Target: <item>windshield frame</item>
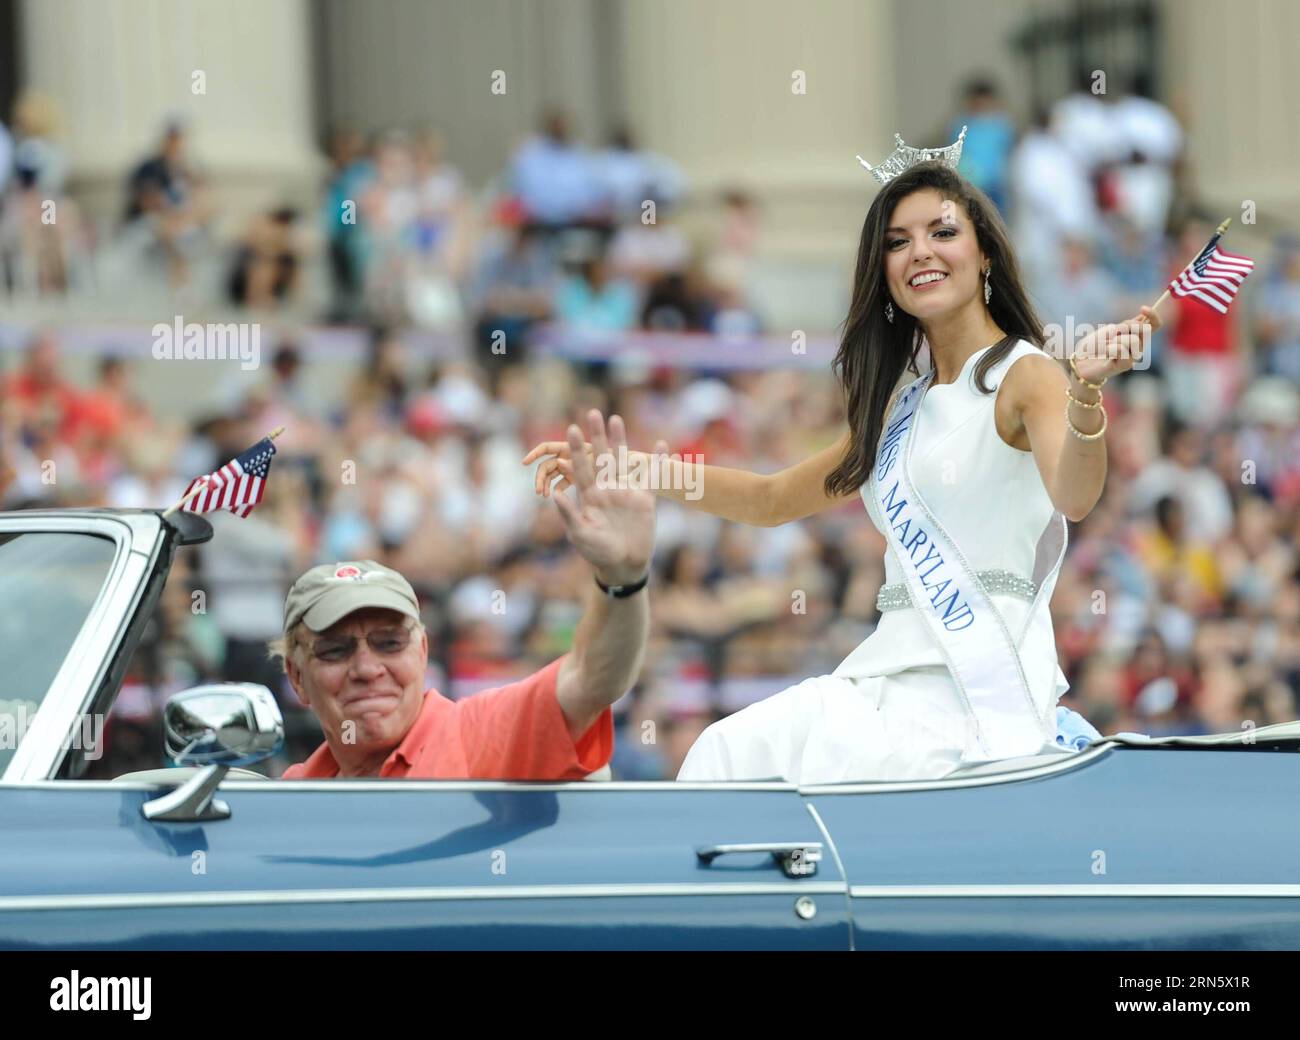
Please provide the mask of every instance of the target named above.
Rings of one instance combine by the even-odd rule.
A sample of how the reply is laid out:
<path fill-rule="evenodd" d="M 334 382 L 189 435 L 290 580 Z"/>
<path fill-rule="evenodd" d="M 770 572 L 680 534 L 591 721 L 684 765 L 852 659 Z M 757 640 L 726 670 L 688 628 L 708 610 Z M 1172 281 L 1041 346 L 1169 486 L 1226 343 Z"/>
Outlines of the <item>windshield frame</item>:
<path fill-rule="evenodd" d="M 107 538 L 115 544 L 113 557 L 102 585 L 80 629 L 0 779 L 0 783 L 50 778 L 58 767 L 83 711 L 96 691 L 119 646 L 157 554 L 162 526 L 157 514 L 124 515 L 33 511 L 0 514 L 0 532 L 79 534 Z"/>

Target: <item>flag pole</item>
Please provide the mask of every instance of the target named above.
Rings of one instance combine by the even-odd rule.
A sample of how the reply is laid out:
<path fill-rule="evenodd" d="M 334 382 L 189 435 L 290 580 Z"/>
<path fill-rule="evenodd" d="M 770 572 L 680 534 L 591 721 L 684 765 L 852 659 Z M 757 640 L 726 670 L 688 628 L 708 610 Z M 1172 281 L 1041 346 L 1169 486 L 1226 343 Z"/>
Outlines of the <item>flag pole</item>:
<path fill-rule="evenodd" d="M 1217 228 L 1210 241 L 1202 252 L 1212 248 L 1217 241 L 1224 233 L 1231 222 L 1231 216 L 1222 222 Z M 1170 290 L 1167 286 L 1165 290 L 1161 295 L 1151 306 L 1151 311 L 1156 311 L 1160 305 L 1170 296 Z M 1148 321 L 1147 315 L 1143 315 L 1139 320 L 1144 322 Z"/>
<path fill-rule="evenodd" d="M 1150 307 L 1153 312 L 1158 310 L 1159 306 L 1169 297 L 1170 293 L 1167 288 L 1161 295 Z M 1144 314 L 1137 320 L 1149 323 L 1149 316 Z"/>
<path fill-rule="evenodd" d="M 206 479 L 198 484 L 174 504 L 161 514 L 163 518 L 167 518 L 179 510 L 206 488 L 207 484 Z M 284 432 L 285 427 L 282 425 L 277 427 L 264 438 L 272 441 Z"/>

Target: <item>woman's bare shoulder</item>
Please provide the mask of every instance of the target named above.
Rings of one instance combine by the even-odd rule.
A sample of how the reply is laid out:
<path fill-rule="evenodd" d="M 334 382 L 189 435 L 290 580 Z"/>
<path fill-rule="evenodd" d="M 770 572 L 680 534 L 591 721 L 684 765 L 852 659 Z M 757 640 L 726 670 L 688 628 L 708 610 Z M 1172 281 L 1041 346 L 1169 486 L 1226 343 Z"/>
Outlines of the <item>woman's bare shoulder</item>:
<path fill-rule="evenodd" d="M 1030 451 L 1031 447 L 1025 424 L 1025 416 L 1028 411 L 1044 411 L 1057 407 L 1064 398 L 1061 390 L 1068 387 L 1069 381 L 1060 363 L 1050 355 L 1031 345 L 1011 360 L 995 391 L 995 420 L 999 436 L 1007 444 L 1021 451 Z M 1040 359 L 1030 362 L 1024 360 L 1032 356 Z"/>
<path fill-rule="evenodd" d="M 1010 404 L 1021 403 L 1041 393 L 1054 391 L 1059 393 L 1059 386 L 1068 385 L 1068 379 L 1060 362 L 1042 349 L 1022 340 L 1022 348 L 1013 352 L 998 385 L 998 397 Z M 1025 358 L 1036 358 L 1033 362 L 1025 363 Z"/>

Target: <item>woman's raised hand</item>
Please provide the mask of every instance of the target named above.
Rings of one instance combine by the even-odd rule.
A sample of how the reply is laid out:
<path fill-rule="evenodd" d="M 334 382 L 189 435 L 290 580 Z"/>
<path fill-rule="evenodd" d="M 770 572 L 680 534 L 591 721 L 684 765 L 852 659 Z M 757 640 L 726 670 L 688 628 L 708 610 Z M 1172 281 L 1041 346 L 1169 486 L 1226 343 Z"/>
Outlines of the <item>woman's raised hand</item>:
<path fill-rule="evenodd" d="M 521 464 L 528 465 L 540 459 L 535 476 L 535 491 L 539 496 L 548 497 L 557 492 L 562 492 L 575 484 L 571 449 L 568 441 L 544 441 L 534 446 L 524 457 Z M 656 445 L 655 455 L 666 456 L 668 452 L 668 444 L 661 439 Z M 645 454 L 627 449 L 626 454 L 629 464 L 635 468 L 637 461 L 634 457 Z M 584 447 L 589 459 L 594 463 L 595 451 L 591 442 L 584 442 Z"/>
<path fill-rule="evenodd" d="M 542 460 L 535 473 L 535 492 L 543 497 L 549 497 L 553 490 L 563 491 L 574 484 L 574 473 L 572 465 L 572 454 L 568 441 L 544 441 L 533 447 L 522 460 L 522 465 L 527 465 L 538 459 Z M 594 460 L 594 450 L 591 442 L 583 442 L 589 459 Z M 557 486 L 551 487 L 557 477 L 561 478 Z"/>

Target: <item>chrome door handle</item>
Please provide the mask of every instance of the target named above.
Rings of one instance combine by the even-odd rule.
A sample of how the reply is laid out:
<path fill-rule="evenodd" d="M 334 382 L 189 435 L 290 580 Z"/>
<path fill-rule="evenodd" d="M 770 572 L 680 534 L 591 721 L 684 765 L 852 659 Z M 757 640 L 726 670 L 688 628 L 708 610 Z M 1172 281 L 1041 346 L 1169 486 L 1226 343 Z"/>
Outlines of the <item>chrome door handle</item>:
<path fill-rule="evenodd" d="M 811 877 L 817 873 L 817 866 L 823 855 L 823 844 L 819 842 L 781 842 L 777 843 L 745 843 L 702 846 L 696 849 L 697 858 L 707 867 L 717 858 L 725 854 L 769 853 L 789 878 Z"/>

